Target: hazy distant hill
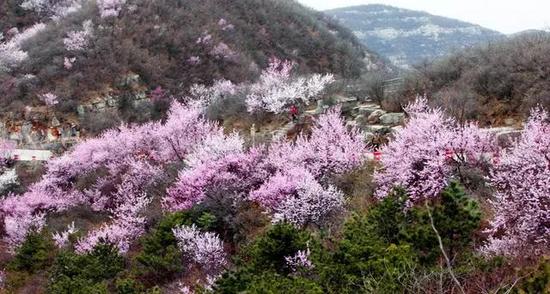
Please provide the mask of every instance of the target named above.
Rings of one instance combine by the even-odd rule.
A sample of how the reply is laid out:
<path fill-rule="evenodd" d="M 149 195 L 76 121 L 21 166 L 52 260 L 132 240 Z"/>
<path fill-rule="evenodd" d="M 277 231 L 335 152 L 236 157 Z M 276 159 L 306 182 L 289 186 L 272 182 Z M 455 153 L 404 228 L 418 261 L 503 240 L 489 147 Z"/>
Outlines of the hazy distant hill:
<path fill-rule="evenodd" d="M 431 59 L 448 54 L 455 49 L 459 49 L 503 37 L 501 33 L 472 24 L 449 18 L 429 14 L 425 12 L 404 9 L 383 5 L 365 5 L 337 9 L 326 11 L 327 14 L 336 18 L 344 25 L 351 29 L 360 40 L 371 49 L 389 59 L 397 66 L 406 67 L 426 59 Z"/>

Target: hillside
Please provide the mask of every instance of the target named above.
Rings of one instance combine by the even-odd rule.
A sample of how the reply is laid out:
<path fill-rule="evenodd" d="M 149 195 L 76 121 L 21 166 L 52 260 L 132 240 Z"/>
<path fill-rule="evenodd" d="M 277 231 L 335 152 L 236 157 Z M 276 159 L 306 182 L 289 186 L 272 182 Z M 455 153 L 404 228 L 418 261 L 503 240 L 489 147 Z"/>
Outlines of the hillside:
<path fill-rule="evenodd" d="M 405 9 L 383 5 L 366 5 L 334 9 L 324 12 L 336 19 L 343 25 L 352 30 L 362 43 L 392 61 L 395 65 L 406 68 L 417 63 L 446 55 L 453 51 L 503 37 L 500 33 L 472 24 L 449 18 L 434 15 L 424 12 Z"/>
<path fill-rule="evenodd" d="M 12 0 L 2 3 L 3 23 L 20 28 L 3 30 L 0 46 L 1 93 L 6 125 L 0 128 L 0 293 L 153 294 L 480 293 L 547 293 L 550 285 L 550 113 L 541 106 L 549 106 L 550 35 L 528 34 L 498 43 L 467 49 L 442 60 L 417 65 L 406 77 L 395 78 L 373 54 L 366 52 L 350 33 L 319 15 L 289 1 L 277 0 L 153 0 Z M 498 125 L 503 118 L 508 127 L 486 127 L 487 122 Z"/>
<path fill-rule="evenodd" d="M 405 78 L 403 85 L 396 95 L 403 99 L 412 99 L 419 94 L 425 94 L 437 104 L 443 106 L 456 116 L 465 119 L 476 119 L 487 125 L 514 124 L 526 117 L 530 109 L 538 104 L 546 107 L 550 107 L 550 59 L 548 55 L 550 51 L 550 34 L 542 32 L 531 32 L 525 34 L 521 34 L 506 40 L 462 51 L 445 58 L 416 67 L 414 73 Z"/>
<path fill-rule="evenodd" d="M 254 79 L 272 56 L 295 61 L 300 72 L 304 74 L 330 72 L 340 77 L 351 78 L 358 76 L 362 71 L 383 66 L 374 55 L 366 51 L 352 34 L 326 17 L 291 1 L 256 0 L 220 1 L 209 0 L 204 1 L 167 0 L 153 1 L 136 0 L 121 1 L 1 1 L 0 23 L 4 41 L 0 50 L 5 59 L 0 58 L 0 97 L 1 116 L 14 123 L 0 134 L 23 128 L 19 121 L 32 120 L 33 127 L 71 126 L 96 133 L 121 121 L 140 122 L 162 117 L 168 105 L 160 99 L 150 100 L 151 95 L 162 97 L 184 97 L 192 84 L 212 84 L 214 80 L 224 79 L 237 83 Z"/>

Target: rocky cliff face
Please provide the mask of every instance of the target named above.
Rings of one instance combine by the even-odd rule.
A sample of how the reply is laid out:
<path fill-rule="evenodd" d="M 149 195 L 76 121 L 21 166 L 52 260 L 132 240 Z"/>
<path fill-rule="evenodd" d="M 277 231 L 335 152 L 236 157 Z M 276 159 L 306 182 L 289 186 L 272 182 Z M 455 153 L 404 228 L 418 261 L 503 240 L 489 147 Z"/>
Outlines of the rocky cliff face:
<path fill-rule="evenodd" d="M 335 17 L 340 23 L 352 30 L 361 41 L 371 49 L 392 61 L 395 65 L 406 68 L 425 59 L 431 59 L 448 54 L 454 49 L 458 49 L 505 37 L 501 33 L 484 28 L 480 26 L 448 18 L 433 15 L 423 12 L 404 9 L 383 5 L 367 5 L 361 6 L 342 8 L 326 11 L 328 15 Z"/>

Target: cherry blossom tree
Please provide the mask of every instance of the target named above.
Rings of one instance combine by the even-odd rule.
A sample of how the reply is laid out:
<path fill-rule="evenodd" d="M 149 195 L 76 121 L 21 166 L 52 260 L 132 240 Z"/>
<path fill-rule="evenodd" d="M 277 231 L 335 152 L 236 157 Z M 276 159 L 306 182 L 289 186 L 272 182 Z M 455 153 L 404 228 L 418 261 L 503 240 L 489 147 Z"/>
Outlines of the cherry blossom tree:
<path fill-rule="evenodd" d="M 198 39 L 197 37 L 196 44 L 205 45 L 209 45 L 212 41 L 213 38 L 211 34 L 207 31 L 205 31 Z"/>
<path fill-rule="evenodd" d="M 64 57 L 64 68 L 68 70 L 69 70 L 73 68 L 73 64 L 75 63 L 76 59 L 75 57 L 70 58 L 66 57 Z"/>
<path fill-rule="evenodd" d="M 375 180 L 378 184 L 377 196 L 381 198 L 386 196 L 394 187 L 403 187 L 409 195 L 409 205 L 437 196 L 458 173 L 458 168 L 475 166 L 488 163 L 483 153 L 494 151 L 497 145 L 494 136 L 483 130 L 473 123 L 461 126 L 453 119 L 446 116 L 440 108 L 429 108 L 426 98 L 419 98 L 414 102 L 408 105 L 404 110 L 411 116 L 405 127 L 397 131 L 389 143 L 382 147 L 382 168 L 375 173 Z"/>
<path fill-rule="evenodd" d="M 190 94 L 187 98 L 193 101 L 196 101 L 202 105 L 206 106 L 211 104 L 226 97 L 231 95 L 235 95 L 238 91 L 242 91 L 242 87 L 234 84 L 230 81 L 223 79 L 214 81 L 213 85 L 209 87 L 199 84 L 192 85 L 190 89 Z"/>
<path fill-rule="evenodd" d="M 223 42 L 220 42 L 214 46 L 210 52 L 210 55 L 214 56 L 216 59 L 233 60 L 238 57 L 238 53 L 231 49 L 227 44 Z"/>
<path fill-rule="evenodd" d="M 178 245 L 186 258 L 200 266 L 204 273 L 209 277 L 218 277 L 226 267 L 227 263 L 227 257 L 224 251 L 223 243 L 217 234 L 209 232 L 200 232 L 195 225 L 190 226 L 182 226 L 174 228 L 173 231 L 174 235 L 178 242 Z"/>
<path fill-rule="evenodd" d="M 495 190 L 495 199 L 491 202 L 494 212 L 494 218 L 491 222 L 490 237 L 487 245 L 481 249 L 487 254 L 524 255 L 539 255 L 548 251 L 550 245 L 550 117 L 547 111 L 537 108 L 532 111 L 531 115 L 519 140 L 515 142 L 511 148 L 502 152 L 500 162 L 495 165 L 489 177 L 489 183 Z"/>
<path fill-rule="evenodd" d="M 126 0 L 98 0 L 97 3 L 100 15 L 103 18 L 113 17 L 117 17 L 122 9 L 126 3 Z"/>
<path fill-rule="evenodd" d="M 284 170 L 291 166 L 301 166 L 305 168 L 319 180 L 324 180 L 332 175 L 344 173 L 362 164 L 365 160 L 364 153 L 366 146 L 360 131 L 356 128 L 347 129 L 339 107 L 334 107 L 316 119 L 312 128 L 310 136 L 300 135 L 294 143 L 284 139 L 273 143 L 269 150 L 268 162 L 279 170 Z"/>
<path fill-rule="evenodd" d="M 331 176 L 348 171 L 362 163 L 365 146 L 358 131 L 354 129 L 347 130 L 337 108 L 321 116 L 313 127 L 311 136 L 302 136 L 295 142 L 282 140 L 267 148 L 260 146 L 244 151 L 242 140 L 236 134 L 224 135 L 203 141 L 189 157 L 188 168 L 181 171 L 175 185 L 169 188 L 163 206 L 168 210 L 186 210 L 220 193 L 226 197 L 236 197 L 235 200 L 249 200 L 257 202 L 273 215 L 274 221 L 288 221 L 300 226 L 311 224 L 321 226 L 334 214 L 342 208 L 344 203 L 343 194 L 327 183 Z"/>
<path fill-rule="evenodd" d="M 231 31 L 235 28 L 233 24 L 229 23 L 226 19 L 222 18 L 218 21 L 218 24 L 223 31 Z"/>
<path fill-rule="evenodd" d="M 66 16 L 72 13 L 76 12 L 82 8 L 82 1 L 78 0 L 24 0 L 19 6 L 25 10 L 34 11 L 44 18 L 48 17 L 57 20 Z"/>
<path fill-rule="evenodd" d="M 200 64 L 201 60 L 202 59 L 198 56 L 192 56 L 187 59 L 187 63 L 191 65 L 196 65 Z"/>
<path fill-rule="evenodd" d="M 24 195 L 9 195 L 0 201 L 0 214 L 3 218 L 6 229 L 5 239 L 13 248 L 22 242 L 29 230 L 40 230 L 44 221 L 45 212 L 62 211 L 78 205 L 90 205 L 94 210 L 110 212 L 111 221 L 97 231 L 93 231 L 77 243 L 78 252 L 88 251 L 101 240 L 106 240 L 118 246 L 121 252 L 126 252 L 131 241 L 138 237 L 144 230 L 145 220 L 140 214 L 148 199 L 147 190 L 163 173 L 162 168 L 164 164 L 182 159 L 198 144 L 208 137 L 221 134 L 221 129 L 216 125 L 206 120 L 200 107 L 173 103 L 165 123 L 153 122 L 131 127 L 123 125 L 116 129 L 110 130 L 95 138 L 88 139 L 75 146 L 73 150 L 47 163 L 47 171 L 42 180 L 32 185 Z M 89 186 L 77 189 L 76 182 L 79 177 L 92 174 L 101 169 Z"/>
<path fill-rule="evenodd" d="M 83 23 L 83 30 L 79 31 L 71 31 L 67 33 L 67 37 L 63 39 L 63 42 L 67 51 L 82 51 L 86 49 L 89 45 L 90 39 L 93 35 L 93 24 L 90 19 Z"/>
<path fill-rule="evenodd" d="M 53 93 L 49 92 L 39 96 L 40 100 L 50 107 L 55 105 L 59 103 L 58 96 Z"/>
<path fill-rule="evenodd" d="M 318 182 L 307 171 L 302 170 L 302 179 L 296 183 L 293 187 L 283 187 L 288 189 L 281 199 L 281 202 L 273 206 L 273 222 L 285 221 L 298 226 L 314 225 L 318 227 L 321 227 L 328 223 L 333 217 L 343 210 L 344 204 L 344 197 L 343 193 L 333 186 L 329 185 L 326 189 Z M 276 189 L 279 183 L 270 181 L 265 184 L 272 189 Z M 290 181 L 290 177 L 285 178 Z"/>
<path fill-rule="evenodd" d="M 254 148 L 248 151 L 239 152 L 241 151 L 226 153 L 222 158 L 211 158 L 201 164 L 191 168 L 181 171 L 175 185 L 169 188 L 166 196 L 163 202 L 165 209 L 172 211 L 184 210 L 188 210 L 196 204 L 203 202 L 207 197 L 211 197 L 213 192 L 218 193 L 222 190 L 224 195 L 236 196 L 241 195 L 241 199 L 246 199 L 247 194 L 253 189 L 261 184 L 265 179 L 269 175 L 264 163 L 265 156 L 263 151 L 259 148 Z"/>
<path fill-rule="evenodd" d="M 144 192 L 142 195 L 128 197 L 129 194 L 126 195 L 126 201 L 120 206 L 113 209 L 112 213 L 111 222 L 103 226 L 99 229 L 93 231 L 83 238 L 79 240 L 75 247 L 76 251 L 80 253 L 91 252 L 95 246 L 102 242 L 110 243 L 116 246 L 121 253 L 125 253 L 129 250 L 131 242 L 135 240 L 145 232 L 146 218 L 138 214 L 149 204 L 150 200 Z"/>
<path fill-rule="evenodd" d="M 0 71 L 7 71 L 12 70 L 28 58 L 28 54 L 22 48 L 23 43 L 32 38 L 46 28 L 46 25 L 42 23 L 38 23 L 28 28 L 20 33 L 16 33 L 11 39 L 4 43 L 0 43 Z"/>
<path fill-rule="evenodd" d="M 309 104 L 310 100 L 319 95 L 330 84 L 334 81 L 334 77 L 329 74 L 325 75 L 315 74 L 310 77 L 296 77 L 292 75 L 292 71 L 296 63 L 289 61 L 282 61 L 272 57 L 268 68 L 262 72 L 259 81 L 250 86 L 250 89 L 246 99 L 247 107 L 250 112 L 259 111 L 259 110 L 276 113 L 281 113 L 287 105 L 298 103 Z"/>

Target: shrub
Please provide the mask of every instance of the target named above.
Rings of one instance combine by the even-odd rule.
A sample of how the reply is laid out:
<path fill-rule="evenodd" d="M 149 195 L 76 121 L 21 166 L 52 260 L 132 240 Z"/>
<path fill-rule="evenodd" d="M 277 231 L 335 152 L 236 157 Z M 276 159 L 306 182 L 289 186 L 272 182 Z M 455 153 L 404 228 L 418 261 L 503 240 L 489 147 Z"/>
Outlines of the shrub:
<path fill-rule="evenodd" d="M 8 267 L 17 271 L 26 271 L 31 273 L 45 268 L 50 265 L 53 259 L 54 245 L 52 240 L 46 232 L 42 233 L 30 232 L 24 242 L 17 250 L 14 258 Z"/>
<path fill-rule="evenodd" d="M 294 255 L 298 250 L 305 250 L 312 241 L 311 237 L 305 232 L 298 229 L 292 225 L 284 223 L 280 223 L 275 225 L 271 228 L 263 235 L 256 239 L 252 245 L 247 249 L 249 256 L 248 264 L 257 271 L 267 270 L 271 270 L 282 273 L 288 273 L 289 269 L 286 264 L 285 257 Z"/>
<path fill-rule="evenodd" d="M 141 285 L 138 281 L 128 278 L 124 278 L 126 279 L 118 279 L 116 282 L 116 292 L 119 294 L 136 294 L 143 293 L 143 285 Z"/>
<path fill-rule="evenodd" d="M 198 212 L 194 210 L 183 212 L 178 212 L 166 215 L 149 234 L 143 237 L 141 241 L 142 249 L 136 257 L 138 274 L 147 280 L 156 282 L 169 280 L 177 273 L 182 272 L 184 269 L 182 254 L 178 248 L 177 241 L 173 233 L 172 229 L 183 225 L 191 225 L 195 223 L 202 229 L 210 229 L 215 220 L 211 214 Z"/>
<path fill-rule="evenodd" d="M 526 293 L 550 293 L 550 260 L 545 257 L 535 269 L 532 274 L 526 277 L 514 291 L 513 293 L 523 294 Z"/>
<path fill-rule="evenodd" d="M 321 287 L 313 281 L 302 277 L 287 276 L 271 271 L 264 272 L 260 274 L 248 271 L 244 272 L 241 272 L 239 276 L 223 277 L 225 278 L 218 282 L 214 288 L 214 293 L 239 293 L 243 292 L 250 293 L 302 293 L 306 294 L 315 293 L 324 293 Z"/>
<path fill-rule="evenodd" d="M 245 291 L 267 293 L 274 293 L 278 286 L 281 289 L 286 289 L 292 293 L 318 293 L 320 289 L 315 283 L 304 278 L 300 278 L 294 275 L 289 275 L 294 272 L 287 263 L 286 257 L 293 256 L 299 251 L 311 248 L 314 255 L 319 252 L 315 242 L 311 236 L 306 232 L 286 223 L 278 223 L 261 235 L 248 246 L 242 249 L 240 254 L 235 262 L 237 266 L 234 270 L 223 274 L 222 278 L 217 281 L 215 286 L 216 292 L 223 293 L 236 293 Z"/>
<path fill-rule="evenodd" d="M 329 255 L 329 259 L 323 263 L 323 267 L 319 270 L 323 286 L 332 292 L 337 293 L 380 292 L 400 292 L 401 284 L 411 273 L 411 269 L 417 265 L 416 256 L 409 244 L 396 244 L 388 242 L 378 235 L 375 229 L 377 224 L 372 222 L 369 218 L 361 215 L 354 215 L 345 225 L 342 238 L 335 252 Z"/>
<path fill-rule="evenodd" d="M 117 248 L 109 244 L 98 244 L 91 252 L 81 255 L 76 254 L 73 252 L 61 252 L 56 259 L 51 271 L 50 282 L 48 289 L 50 293 L 108 293 L 107 289 L 110 280 L 123 270 L 124 266 L 124 260 L 119 254 Z"/>
<path fill-rule="evenodd" d="M 449 255 L 453 256 L 461 250 L 471 245 L 473 234 L 480 226 L 481 216 L 481 212 L 478 203 L 467 196 L 462 188 L 456 183 L 451 183 L 440 195 L 440 201 L 432 204 L 430 208 L 435 226 L 441 236 L 444 247 Z M 440 250 L 437 246 L 437 239 L 431 227 L 427 208 L 423 207 L 415 207 L 410 213 L 408 217 L 408 226 L 401 233 L 401 238 L 412 244 L 419 253 L 423 261 L 428 264 L 436 260 L 441 254 Z"/>
<path fill-rule="evenodd" d="M 379 292 L 386 293 L 401 292 L 412 279 L 415 269 L 425 268 L 428 272 L 441 255 L 436 235 L 432 229 L 427 208 L 430 209 L 434 224 L 442 238 L 445 249 L 450 255 L 455 256 L 471 244 L 474 231 L 479 227 L 481 217 L 477 203 L 465 195 L 462 188 L 454 182 L 442 192 L 438 201 L 430 203 L 428 208 L 422 206 L 407 208 L 406 203 L 407 195 L 401 190 L 396 190 L 371 208 L 366 214 L 355 214 L 345 223 L 341 239 L 338 243 L 336 250 L 324 260 L 320 275 L 324 286 L 334 292 Z"/>

